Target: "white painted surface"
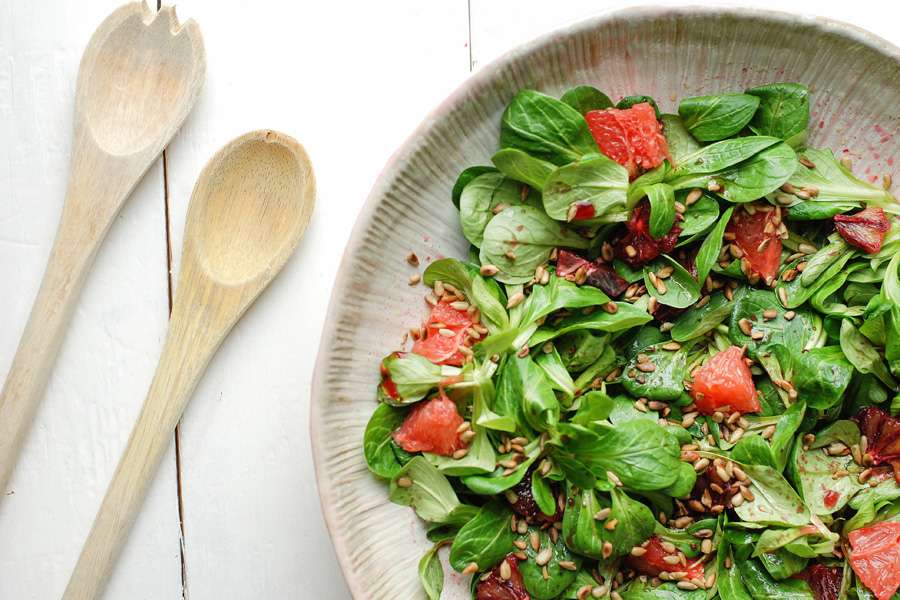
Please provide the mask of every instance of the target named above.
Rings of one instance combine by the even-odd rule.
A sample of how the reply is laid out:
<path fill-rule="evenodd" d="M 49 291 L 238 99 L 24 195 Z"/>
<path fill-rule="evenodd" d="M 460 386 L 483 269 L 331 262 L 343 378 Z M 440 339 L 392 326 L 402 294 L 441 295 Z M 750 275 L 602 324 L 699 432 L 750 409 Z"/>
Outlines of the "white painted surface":
<path fill-rule="evenodd" d="M 281 276 L 248 313 L 214 359 L 185 416 L 180 434 L 186 595 L 195 600 L 245 598 L 330 600 L 348 597 L 320 516 L 307 434 L 309 382 L 333 275 L 356 214 L 383 164 L 418 122 L 468 75 L 470 54 L 477 69 L 513 46 L 562 24 L 621 4 L 583 0 L 550 3 L 533 0 L 407 0 L 384 2 L 240 2 L 236 0 L 184 0 L 179 16 L 196 18 L 203 32 L 208 56 L 207 89 L 169 153 L 170 222 L 176 273 L 188 198 L 197 174 L 213 152 L 236 135 L 262 126 L 279 129 L 303 142 L 315 163 L 319 187 L 318 206 L 306 238 Z M 0 505 L 0 599 L 53 599 L 60 595 L 148 387 L 166 328 L 165 224 L 161 168 L 153 168 L 113 228 L 89 280 L 19 465 Z M 94 28 L 120 0 L 0 1 L 0 283 L 0 374 L 8 369 L 44 267 L 60 211 L 66 178 L 74 80 L 81 51 Z M 111 583 L 107 598 L 176 600 L 183 594 L 174 453 L 170 451 Z M 882 2 L 792 1 L 790 9 L 847 20 L 900 44 L 895 26 L 900 8 L 885 8 Z M 757 0 L 759 8 L 788 8 L 784 2 Z"/>

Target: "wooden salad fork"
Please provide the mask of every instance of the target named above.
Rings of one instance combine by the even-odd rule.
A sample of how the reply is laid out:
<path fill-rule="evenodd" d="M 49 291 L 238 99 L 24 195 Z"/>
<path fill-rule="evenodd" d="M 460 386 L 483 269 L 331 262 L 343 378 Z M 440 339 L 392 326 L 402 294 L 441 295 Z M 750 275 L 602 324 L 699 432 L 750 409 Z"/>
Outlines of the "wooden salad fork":
<path fill-rule="evenodd" d="M 0 491 L 5 488 L 43 392 L 80 291 L 100 245 L 122 205 L 185 120 L 199 94 L 205 76 L 205 55 L 201 34 L 195 21 L 179 24 L 173 8 L 165 7 L 158 12 L 138 2 L 122 6 L 107 17 L 94 33 L 82 57 L 77 80 L 70 179 L 61 219 L 44 277 L 0 397 Z"/>
<path fill-rule="evenodd" d="M 180 271 L 168 333 L 160 361 L 143 407 L 64 594 L 64 600 L 92 600 L 99 597 L 112 566 L 132 526 L 178 422 L 202 373 L 225 337 L 255 299 L 278 274 L 304 234 L 315 202 L 315 183 L 311 165 L 302 146 L 288 136 L 267 129 L 246 134 L 225 146 L 208 162 L 195 185 L 188 210 Z"/>

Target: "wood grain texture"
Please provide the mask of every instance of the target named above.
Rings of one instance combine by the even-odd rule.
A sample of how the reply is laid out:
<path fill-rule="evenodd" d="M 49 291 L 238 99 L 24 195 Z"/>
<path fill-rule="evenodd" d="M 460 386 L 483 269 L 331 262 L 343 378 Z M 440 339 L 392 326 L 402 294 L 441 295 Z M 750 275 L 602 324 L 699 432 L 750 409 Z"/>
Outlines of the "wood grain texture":
<path fill-rule="evenodd" d="M 226 145 L 207 163 L 196 184 L 189 207 L 180 273 L 166 343 L 148 395 L 66 590 L 63 600 L 92 600 L 100 596 L 113 565 L 155 477 L 167 445 L 202 374 L 224 338 L 257 297 L 279 273 L 307 227 L 315 200 L 315 181 L 307 155 L 296 140 L 268 129 L 247 134 Z"/>
<path fill-rule="evenodd" d="M 586 20 L 518 48 L 479 72 L 456 91 L 395 155 L 371 193 L 355 227 L 337 279 L 325 327 L 313 391 L 312 436 L 323 507 L 351 591 L 356 598 L 422 598 L 414 564 L 428 545 L 423 526 L 412 512 L 388 504 L 386 487 L 367 472 L 361 449 L 363 430 L 372 410 L 378 371 L 359 368 L 396 349 L 402 332 L 425 313 L 421 290 L 403 286 L 403 258 L 411 249 L 420 254 L 462 256 L 467 247 L 448 194 L 458 171 L 469 165 L 487 164 L 498 143 L 499 117 L 512 95 L 526 86 L 557 95 L 577 82 L 595 85 L 615 97 L 638 92 L 656 97 L 663 109 L 671 111 L 679 97 L 750 86 L 777 80 L 800 80 L 809 85 L 814 99 L 811 144 L 853 149 L 854 163 L 861 173 L 886 173 L 900 156 L 900 108 L 891 100 L 900 94 L 900 50 L 884 41 L 832 22 L 750 10 L 708 8 L 630 9 Z M 468 598 L 467 581 L 453 575 L 444 593 L 444 598 Z M 517 6 L 506 5 L 510 20 L 491 26 L 515 28 Z M 477 59 L 477 12 L 473 9 L 473 58 Z M 368 275 L 377 268 L 377 280 Z"/>
<path fill-rule="evenodd" d="M 0 489 L 6 485 L 40 399 L 88 271 L 107 232 L 126 199 L 183 122 L 199 94 L 205 69 L 202 39 L 194 22 L 181 26 L 169 8 L 156 13 L 144 4 L 130 3 L 114 11 L 99 26 L 84 51 L 76 86 L 73 146 L 69 184 L 57 234 L 40 289 L 0 395 Z"/>
<path fill-rule="evenodd" d="M 6 486 L 0 510 L 0 558 L 0 599 L 58 600 L 136 416 L 153 371 L 166 326 L 165 247 L 161 168 L 153 166 L 114 222 L 84 288 L 15 473 Z M 83 50 L 96 26 L 122 2 L 36 3 L 17 0 L 0 3 L 0 280 L 0 377 L 7 375 L 46 264 L 66 193 L 71 155 L 76 76 Z M 178 524 L 173 455 L 170 447 L 162 476 L 156 481 L 109 589 L 112 598 L 180 598 Z"/>

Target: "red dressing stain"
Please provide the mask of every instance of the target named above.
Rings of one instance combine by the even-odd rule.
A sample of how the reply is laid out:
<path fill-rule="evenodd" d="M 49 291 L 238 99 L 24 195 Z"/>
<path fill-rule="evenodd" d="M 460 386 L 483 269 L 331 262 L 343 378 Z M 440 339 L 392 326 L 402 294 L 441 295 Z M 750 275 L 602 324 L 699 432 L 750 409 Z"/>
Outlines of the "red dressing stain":
<path fill-rule="evenodd" d="M 824 505 L 828 508 L 833 508 L 836 504 L 840 497 L 840 493 L 836 492 L 832 490 L 827 490 L 824 495 Z"/>

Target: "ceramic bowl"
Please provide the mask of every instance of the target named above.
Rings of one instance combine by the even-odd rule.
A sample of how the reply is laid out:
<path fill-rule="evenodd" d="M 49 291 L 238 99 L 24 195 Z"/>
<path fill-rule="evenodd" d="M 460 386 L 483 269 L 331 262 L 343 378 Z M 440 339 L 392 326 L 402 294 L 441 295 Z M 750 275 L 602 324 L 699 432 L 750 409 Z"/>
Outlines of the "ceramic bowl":
<path fill-rule="evenodd" d="M 416 564 L 428 545 L 422 525 L 410 509 L 389 504 L 386 485 L 368 473 L 361 450 L 364 428 L 374 408 L 379 359 L 401 346 L 402 333 L 425 317 L 424 287 L 406 285 L 411 270 L 404 258 L 412 250 L 425 262 L 440 256 L 464 257 L 467 249 L 449 193 L 458 173 L 467 166 L 487 163 L 498 147 L 499 118 L 508 101 L 520 88 L 533 88 L 557 96 L 575 84 L 592 84 L 614 98 L 635 93 L 654 96 L 663 111 L 673 112 L 680 97 L 742 89 L 776 81 L 802 81 L 811 89 L 810 143 L 852 158 L 857 174 L 871 177 L 890 170 L 900 153 L 900 49 L 867 32 L 842 23 L 775 12 L 714 8 L 639 8 L 601 15 L 553 32 L 515 50 L 477 72 L 430 115 L 389 161 L 359 215 L 338 273 L 323 334 L 313 383 L 311 432 L 322 508 L 342 568 L 355 599 L 421 599 Z M 452 573 L 447 579 L 443 598 L 468 597 L 466 580 Z"/>

